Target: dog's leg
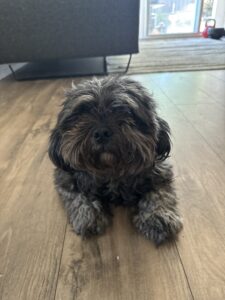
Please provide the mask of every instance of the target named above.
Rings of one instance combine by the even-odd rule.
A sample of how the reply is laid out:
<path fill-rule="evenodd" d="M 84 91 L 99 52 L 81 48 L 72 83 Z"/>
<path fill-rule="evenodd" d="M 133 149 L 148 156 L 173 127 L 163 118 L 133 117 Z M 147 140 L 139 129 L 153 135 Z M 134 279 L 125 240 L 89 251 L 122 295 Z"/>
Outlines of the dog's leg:
<path fill-rule="evenodd" d="M 55 177 L 55 182 L 56 188 L 63 202 L 66 209 L 69 220 L 75 232 L 83 237 L 92 235 L 93 234 L 99 234 L 103 233 L 110 222 L 110 217 L 104 210 L 102 206 L 100 201 L 94 197 L 86 197 L 83 193 L 78 193 L 74 187 L 74 182 L 70 175 L 65 172 L 60 170 L 56 170 Z"/>
<path fill-rule="evenodd" d="M 163 164 L 158 168 L 153 176 L 153 185 L 155 185 L 152 191 L 146 194 L 139 202 L 136 208 L 137 209 L 133 218 L 134 224 L 138 230 L 140 232 L 146 237 L 154 241 L 156 245 L 158 245 L 169 239 L 175 237 L 177 233 L 181 230 L 182 226 L 182 221 L 177 208 L 177 203 L 176 194 L 171 182 L 172 176 L 172 172 L 171 168 Z"/>
<path fill-rule="evenodd" d="M 77 196 L 72 199 L 64 196 L 64 201 L 68 216 L 71 224 L 75 232 L 79 235 L 84 236 L 88 236 L 94 234 L 100 234 L 104 232 L 108 224 L 109 226 L 109 218 L 103 210 L 102 206 L 99 200 L 95 199 L 90 201 L 87 197 L 82 194 L 78 194 Z"/>

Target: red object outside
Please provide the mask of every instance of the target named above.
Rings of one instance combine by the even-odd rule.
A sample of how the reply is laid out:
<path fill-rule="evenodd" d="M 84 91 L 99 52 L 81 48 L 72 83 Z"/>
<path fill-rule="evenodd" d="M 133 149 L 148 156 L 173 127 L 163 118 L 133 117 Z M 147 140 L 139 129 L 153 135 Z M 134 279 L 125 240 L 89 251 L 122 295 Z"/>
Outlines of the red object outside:
<path fill-rule="evenodd" d="M 204 38 L 208 38 L 208 29 L 211 28 L 215 28 L 216 24 L 216 20 L 214 19 L 208 19 L 207 21 L 206 19 L 205 28 L 202 33 L 202 35 Z M 211 21 L 212 25 L 209 25 L 209 24 Z"/>

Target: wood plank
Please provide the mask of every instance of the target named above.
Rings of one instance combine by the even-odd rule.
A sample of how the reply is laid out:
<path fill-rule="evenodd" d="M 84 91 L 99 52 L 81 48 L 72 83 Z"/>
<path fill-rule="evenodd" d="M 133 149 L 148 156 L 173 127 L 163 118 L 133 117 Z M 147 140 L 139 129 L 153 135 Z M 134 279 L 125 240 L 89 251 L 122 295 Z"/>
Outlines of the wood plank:
<path fill-rule="evenodd" d="M 18 159 L 13 169 L 7 176 L 7 187 L 3 186 L 1 191 L 0 208 L 1 206 L 0 215 L 1 222 L 0 233 L 0 271 L 1 275 L 0 282 L 0 299 L 53 299 L 63 242 L 66 223 L 65 218 L 56 199 L 51 177 L 50 176 L 52 168 L 46 155 L 47 139 L 48 134 L 44 126 L 49 126 L 50 121 L 50 117 L 44 118 L 32 129 L 40 131 L 35 135 L 35 131 L 28 135 L 23 147 L 18 154 Z"/>
<path fill-rule="evenodd" d="M 61 99 L 59 99 L 58 91 L 62 89 L 62 85 L 51 87 L 46 81 L 45 96 L 39 91 L 40 95 L 44 96 L 44 100 L 38 98 L 36 105 L 30 110 L 32 114 L 21 112 L 17 119 L 18 123 L 22 115 L 23 122 L 18 124 L 18 129 L 15 124 L 15 131 L 19 133 L 21 128 L 26 126 L 26 116 L 27 118 L 27 135 L 13 157 L 10 166 L 4 174 L 1 181 L 0 214 L 1 225 L 0 230 L 0 299 L 54 299 L 60 261 L 64 238 L 66 223 L 66 218 L 58 200 L 53 186 L 52 177 L 52 166 L 47 156 L 47 147 L 49 132 L 55 121 L 56 112 L 59 108 L 57 105 Z M 13 129 L 12 127 L 7 128 L 8 122 L 5 125 L 5 132 L 10 134 Z M 50 99 L 47 105 L 43 105 L 47 97 Z M 2 162 L 6 157 L 3 155 L 0 159 Z M 55 93 L 51 88 L 55 87 Z M 30 126 L 34 121 L 34 126 Z"/>
<path fill-rule="evenodd" d="M 225 219 L 225 205 L 224 201 L 225 197 L 225 190 L 224 186 L 225 174 L 225 165 L 202 139 L 189 122 L 183 119 L 183 115 L 177 116 L 173 113 L 169 118 L 174 138 L 174 151 L 173 160 L 176 167 L 176 184 L 184 219 L 184 228 L 180 240 L 177 244 L 178 250 L 195 300 L 196 299 L 213 300 L 225 298 L 225 278 L 224 274 L 225 262 L 225 237 L 224 233 Z"/>
<path fill-rule="evenodd" d="M 215 103 L 215 99 L 206 93 L 204 89 L 199 89 L 199 83 L 196 78 L 196 80 L 187 80 L 192 78 L 192 73 L 189 77 L 189 71 L 184 73 L 173 73 L 153 74 L 149 74 L 151 79 L 171 101 L 175 104 L 187 104 L 210 103 Z"/>
<path fill-rule="evenodd" d="M 172 129 L 173 137 L 174 153 L 172 156 L 176 169 L 176 184 L 184 219 L 184 229 L 177 245 L 178 249 L 190 286 L 194 299 L 210 300 L 225 299 L 225 236 L 224 232 L 225 224 L 225 188 L 224 184 L 225 178 L 225 164 L 217 155 L 208 144 L 208 141 L 214 133 L 216 137 L 224 135 L 224 125 L 225 116 L 223 108 L 218 116 L 218 125 L 216 120 L 215 110 L 219 107 L 212 104 L 196 104 L 186 105 L 180 104 L 180 96 L 172 100 L 177 103 L 174 107 L 162 108 L 163 115 L 168 121 Z M 192 117 L 193 110 L 199 110 L 199 106 L 204 113 L 202 118 L 196 113 L 196 117 Z M 204 140 L 199 133 L 203 129 L 203 125 L 198 125 L 203 123 L 204 116 L 205 114 L 205 129 Z M 197 94 L 195 90 L 198 86 L 193 85 L 192 90 L 193 94 Z M 161 90 L 167 94 L 167 85 L 165 89 L 161 84 Z M 188 114 L 188 121 L 183 114 L 187 114 L 190 107 L 191 113 Z M 179 88 L 181 94 L 183 89 L 181 84 Z M 214 123 L 214 129 L 210 129 Z M 201 108 L 205 106 L 204 110 Z M 180 109 L 182 106 L 182 113 Z"/>
<path fill-rule="evenodd" d="M 7 111 L 8 104 L 3 110 L 4 112 L 0 116 L 0 133 L 1 137 L 0 150 L 0 162 L 1 160 L 0 173 L 3 177 L 4 171 L 8 172 L 9 164 L 13 163 L 13 158 L 16 158 L 18 150 L 30 130 L 41 114 L 49 100 L 49 94 L 53 93 L 56 87 L 56 83 L 53 83 L 42 86 L 35 84 L 30 85 L 30 88 L 25 89 L 25 91 L 20 93 L 17 97 L 15 105 L 10 105 Z M 7 93 L 7 90 L 11 87 L 7 87 L 9 88 L 3 92 Z"/>
<path fill-rule="evenodd" d="M 38 82 L 31 83 L 25 82 L 17 82 L 12 79 L 6 79 L 0 81 L 0 87 L 1 91 L 0 98 L 0 116 L 5 118 L 10 117 L 9 113 L 11 109 L 17 109 L 17 111 L 20 111 L 19 107 L 24 108 L 29 98 L 33 99 L 32 94 L 32 93 L 37 86 L 38 86 Z M 35 93 L 38 94 L 38 88 Z"/>
<path fill-rule="evenodd" d="M 209 72 L 209 75 L 221 80 L 225 82 L 225 70 L 216 70 Z"/>
<path fill-rule="evenodd" d="M 174 130 L 175 137 L 176 141 L 174 149 L 177 172 L 179 175 L 176 179 L 178 191 L 185 222 L 184 229 L 180 242 L 177 246 L 195 299 L 213 300 L 225 298 L 225 276 L 224 272 L 225 264 L 225 236 L 224 232 L 225 224 L 225 205 L 224 201 L 225 197 L 225 190 L 224 186 L 225 174 L 225 165 L 210 148 L 206 142 L 202 140 L 194 129 L 188 122 L 179 123 L 179 132 Z M 177 122 L 172 128 L 177 127 Z M 180 142 L 177 141 L 180 135 Z"/>
<path fill-rule="evenodd" d="M 135 75 L 129 76 L 132 78 L 137 81 L 141 82 L 141 83 L 148 91 L 152 96 L 156 102 L 158 109 L 161 109 L 162 105 L 163 107 L 167 107 L 173 105 L 172 101 L 170 100 L 156 83 L 156 75 L 143 74 L 141 75 Z"/>
<path fill-rule="evenodd" d="M 138 234 L 135 231 L 131 225 L 126 211 L 122 208 L 116 210 L 114 216 L 113 227 L 109 229 L 105 235 L 87 240 L 83 241 L 73 233 L 70 226 L 67 229 L 56 295 L 56 300 L 65 299 L 96 299 L 119 300 L 128 299 L 134 300 L 137 299 L 143 300 L 152 299 L 166 299 L 170 300 L 175 299 L 179 300 L 192 298 L 180 260 L 174 242 L 158 249 Z"/>
<path fill-rule="evenodd" d="M 190 105 L 186 106 L 182 105 L 178 105 L 179 109 L 183 114 L 192 124 L 205 140 L 206 142 L 223 160 L 225 163 L 225 106 L 212 104 L 200 104 L 196 105 Z"/>
<path fill-rule="evenodd" d="M 225 86 L 224 81 L 221 80 L 213 76 L 212 76 L 207 72 L 199 72 L 201 73 L 195 72 L 189 72 L 187 73 L 183 73 L 182 72 L 181 77 L 183 81 L 188 81 L 188 83 L 192 85 L 191 94 L 193 94 L 193 90 L 197 90 L 209 96 L 213 102 L 218 103 L 224 106 L 225 106 Z M 224 73 L 225 75 L 225 71 L 223 71 Z"/>

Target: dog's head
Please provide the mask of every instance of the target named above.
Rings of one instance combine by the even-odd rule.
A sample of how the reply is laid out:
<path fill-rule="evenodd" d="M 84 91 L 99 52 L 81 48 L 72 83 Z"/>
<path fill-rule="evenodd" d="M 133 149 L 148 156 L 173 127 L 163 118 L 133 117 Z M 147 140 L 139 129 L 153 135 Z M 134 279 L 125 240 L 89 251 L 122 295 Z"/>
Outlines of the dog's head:
<path fill-rule="evenodd" d="M 168 156 L 170 149 L 169 128 L 166 122 L 159 118 L 156 114 L 154 101 L 145 89 L 138 83 L 130 79 L 119 77 L 109 77 L 100 80 L 96 79 L 85 82 L 74 87 L 66 94 L 67 98 L 64 104 L 63 108 L 58 117 L 57 125 L 53 131 L 50 140 L 49 155 L 54 164 L 58 167 L 67 171 L 76 170 L 82 170 L 97 176 L 118 176 L 135 175 L 147 168 L 153 166 L 156 159 L 164 159 Z"/>

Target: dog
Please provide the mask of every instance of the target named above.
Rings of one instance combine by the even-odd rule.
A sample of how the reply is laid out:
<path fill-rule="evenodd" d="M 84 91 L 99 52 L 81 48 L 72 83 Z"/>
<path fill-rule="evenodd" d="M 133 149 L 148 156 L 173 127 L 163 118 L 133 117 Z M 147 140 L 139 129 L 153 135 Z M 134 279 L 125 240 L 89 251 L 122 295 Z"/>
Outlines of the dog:
<path fill-rule="evenodd" d="M 100 79 L 93 79 L 74 86 L 66 92 L 66 99 L 58 116 L 57 123 L 51 134 L 49 144 L 49 157 L 56 167 L 54 175 L 55 186 L 63 202 L 71 224 L 75 232 L 83 237 L 103 233 L 112 220 L 111 206 L 120 205 L 129 207 L 133 223 L 138 231 L 157 245 L 176 236 L 182 227 L 182 221 L 177 206 L 177 199 L 173 183 L 173 173 L 172 168 L 166 161 L 171 150 L 170 129 L 166 121 L 158 116 L 156 110 L 156 105 L 152 97 L 141 84 L 127 77 L 107 77 Z"/>

